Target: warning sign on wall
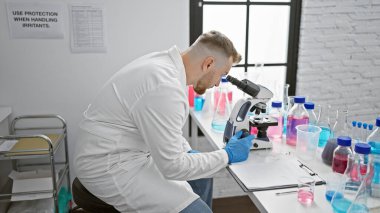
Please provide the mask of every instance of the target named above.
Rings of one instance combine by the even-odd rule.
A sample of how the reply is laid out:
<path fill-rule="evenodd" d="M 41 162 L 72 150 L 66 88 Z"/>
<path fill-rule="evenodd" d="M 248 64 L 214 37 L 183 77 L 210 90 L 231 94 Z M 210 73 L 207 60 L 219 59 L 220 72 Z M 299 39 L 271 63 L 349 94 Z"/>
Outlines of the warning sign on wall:
<path fill-rule="evenodd" d="M 63 28 L 63 7 L 62 3 L 48 3 L 26 2 L 7 2 L 7 11 L 8 17 L 9 27 L 11 38 L 63 38 L 64 33 Z"/>

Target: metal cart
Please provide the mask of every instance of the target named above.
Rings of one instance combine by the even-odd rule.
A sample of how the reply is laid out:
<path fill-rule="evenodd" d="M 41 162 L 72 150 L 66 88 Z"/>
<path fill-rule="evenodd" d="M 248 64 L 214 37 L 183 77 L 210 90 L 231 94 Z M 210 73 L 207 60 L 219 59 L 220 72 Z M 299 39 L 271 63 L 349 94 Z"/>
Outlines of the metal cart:
<path fill-rule="evenodd" d="M 11 160 L 12 162 L 13 169 L 17 171 L 27 171 L 31 169 L 42 168 L 46 167 L 51 170 L 52 190 L 46 190 L 27 192 L 12 193 L 12 181 L 10 178 L 5 187 L 0 190 L 0 200 L 10 200 L 11 197 L 17 195 L 28 195 L 38 193 L 51 193 L 54 201 L 54 208 L 56 213 L 59 213 L 58 197 L 58 193 L 62 186 L 66 175 L 67 185 L 67 190 L 71 195 L 68 150 L 67 133 L 67 126 L 65 121 L 60 115 L 29 115 L 19 116 L 13 119 L 10 126 L 10 135 L 6 136 L 0 136 L 0 140 L 17 140 L 17 143 L 8 152 L 0 152 L 0 160 Z M 56 152 L 61 148 L 64 148 L 64 160 L 60 162 L 56 162 L 56 155 L 60 152 Z M 56 173 L 57 168 L 61 168 L 58 174 Z M 65 147 L 61 147 L 63 143 Z M 66 208 L 70 209 L 70 205 Z"/>

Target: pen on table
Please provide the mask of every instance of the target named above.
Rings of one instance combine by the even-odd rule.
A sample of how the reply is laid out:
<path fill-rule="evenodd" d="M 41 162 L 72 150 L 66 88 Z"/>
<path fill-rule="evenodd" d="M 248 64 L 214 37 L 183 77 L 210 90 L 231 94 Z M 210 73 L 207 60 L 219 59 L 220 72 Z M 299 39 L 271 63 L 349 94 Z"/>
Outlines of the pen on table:
<path fill-rule="evenodd" d="M 282 195 L 294 193 L 299 192 L 296 190 L 292 190 L 294 191 L 279 192 L 275 193 L 277 195 Z"/>

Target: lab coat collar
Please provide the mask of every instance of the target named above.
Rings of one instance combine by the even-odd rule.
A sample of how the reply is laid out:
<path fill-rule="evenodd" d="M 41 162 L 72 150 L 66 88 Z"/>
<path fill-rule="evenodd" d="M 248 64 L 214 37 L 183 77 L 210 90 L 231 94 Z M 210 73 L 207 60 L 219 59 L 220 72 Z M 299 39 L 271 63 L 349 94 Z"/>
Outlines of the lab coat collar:
<path fill-rule="evenodd" d="M 181 84 L 186 92 L 187 85 L 186 84 L 186 76 L 185 69 L 180 52 L 177 46 L 175 45 L 168 50 L 170 56 L 179 72 L 179 77 L 178 75 Z"/>

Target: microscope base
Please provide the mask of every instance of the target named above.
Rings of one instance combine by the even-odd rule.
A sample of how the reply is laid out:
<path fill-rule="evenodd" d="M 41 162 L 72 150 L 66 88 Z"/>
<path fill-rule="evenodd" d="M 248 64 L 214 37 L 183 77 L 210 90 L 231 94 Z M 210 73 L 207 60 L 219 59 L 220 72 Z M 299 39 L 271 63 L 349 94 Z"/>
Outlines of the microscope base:
<path fill-rule="evenodd" d="M 272 142 L 267 139 L 262 138 L 264 139 L 262 140 L 257 138 L 253 140 L 253 144 L 251 148 L 251 150 L 267 149 L 271 149 L 273 146 Z"/>

